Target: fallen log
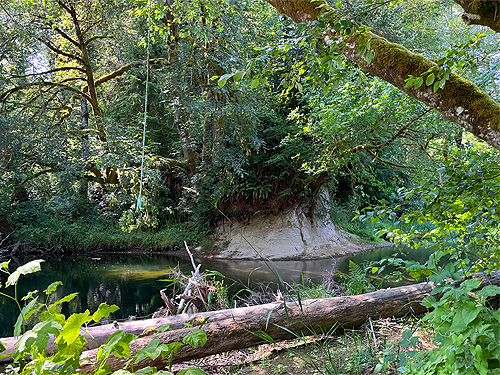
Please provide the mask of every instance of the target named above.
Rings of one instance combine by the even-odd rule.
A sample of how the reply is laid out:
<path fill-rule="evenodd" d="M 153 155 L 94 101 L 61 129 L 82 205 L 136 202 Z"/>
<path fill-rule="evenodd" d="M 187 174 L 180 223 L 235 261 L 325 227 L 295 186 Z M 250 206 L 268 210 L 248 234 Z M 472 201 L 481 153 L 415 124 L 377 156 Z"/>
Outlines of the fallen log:
<path fill-rule="evenodd" d="M 208 317 L 208 322 L 203 327 L 207 334 L 208 341 L 202 348 L 194 348 L 184 344 L 173 357 L 172 364 L 200 358 L 237 349 L 241 349 L 267 343 L 270 338 L 277 341 L 324 333 L 337 328 L 349 328 L 359 326 L 369 319 L 404 316 L 411 313 L 418 314 L 426 312 L 426 308 L 420 304 L 424 298 L 430 295 L 433 288 L 432 283 L 421 283 L 413 285 L 380 290 L 362 295 L 309 300 L 298 302 L 278 302 L 256 306 L 224 310 L 218 312 L 193 314 L 190 318 L 191 323 L 202 323 Z M 131 341 L 131 351 L 132 355 L 149 344 L 151 340 L 157 339 L 166 344 L 178 341 L 195 330 L 196 326 L 188 328 L 177 329 L 160 333 L 153 332 L 149 335 Z M 97 348 L 83 353 L 80 372 L 90 372 L 94 370 Z M 133 371 L 147 366 L 166 367 L 167 361 L 160 358 L 155 360 L 147 359 L 133 366 Z M 124 367 L 127 359 L 123 358 L 110 357 L 107 363 L 113 372 Z M 483 275 L 483 286 L 489 284 L 500 285 L 500 272 L 496 272 L 486 279 Z"/>
<path fill-rule="evenodd" d="M 310 300 L 299 302 L 278 302 L 262 305 L 193 314 L 184 314 L 163 318 L 123 322 L 88 328 L 81 332 L 87 339 L 86 350 L 82 356 L 81 372 L 90 372 L 93 368 L 98 347 L 104 344 L 112 334 L 119 330 L 141 336 L 131 343 L 132 355 L 144 347 L 154 338 L 158 338 L 163 343 L 169 343 L 181 340 L 208 319 L 203 328 L 207 333 L 208 341 L 204 347 L 196 349 L 185 345 L 173 356 L 173 363 L 199 358 L 236 349 L 240 349 L 267 343 L 265 336 L 269 337 L 276 341 L 326 332 L 336 327 L 347 328 L 358 326 L 370 319 L 374 319 L 423 313 L 427 310 L 420 304 L 423 299 L 431 294 L 433 286 L 430 282 L 412 285 L 381 290 L 361 295 Z M 483 285 L 491 284 L 500 286 L 500 272 L 496 272 L 486 278 L 483 275 Z M 159 359 L 154 361 L 148 360 L 142 361 L 135 369 L 150 366 L 164 367 L 167 363 Z M 7 351 L 0 354 L 9 354 L 15 351 L 14 345 L 18 338 L 5 338 L 0 341 L 7 345 Z M 112 370 L 122 368 L 125 363 L 124 359 L 111 357 L 108 362 Z M 156 328 L 170 324 L 170 330 L 162 333 L 156 333 Z M 56 346 L 52 343 L 48 347 L 48 352 L 53 352 Z M 186 328 L 186 323 L 193 327 Z"/>

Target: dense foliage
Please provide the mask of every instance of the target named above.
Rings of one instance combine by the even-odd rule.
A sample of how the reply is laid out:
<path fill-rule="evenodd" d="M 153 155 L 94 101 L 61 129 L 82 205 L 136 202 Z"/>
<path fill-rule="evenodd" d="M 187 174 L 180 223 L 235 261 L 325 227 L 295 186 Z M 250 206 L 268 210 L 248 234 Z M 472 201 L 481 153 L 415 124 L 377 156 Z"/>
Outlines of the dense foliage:
<path fill-rule="evenodd" d="M 183 241 L 196 245 L 223 218 L 243 220 L 258 211 L 272 213 L 301 203 L 315 210 L 317 198 L 328 196 L 333 220 L 361 235 L 360 224 L 348 222 L 357 210 L 371 206 L 357 216 L 370 221 L 384 238 L 418 252 L 418 247 L 431 247 L 436 250 L 425 265 L 391 259 L 411 276 L 436 282 L 443 297 L 426 300 L 434 310 L 423 319 L 435 331 L 437 348 L 409 359 L 400 355 L 400 371 L 418 373 L 488 374 L 498 371 L 499 312 L 489 301 L 500 292 L 496 287 L 478 291 L 474 280 L 455 287 L 445 281 L 467 278 L 472 273 L 499 270 L 499 154 L 388 83 L 364 73 L 340 53 L 346 37 L 355 34 L 363 40 L 358 54 L 369 64 L 375 59 L 369 39 L 369 29 L 437 62 L 434 66 L 406 79 L 406 87 L 427 88 L 439 94 L 455 72 L 470 80 L 496 100 L 500 99 L 498 36 L 488 29 L 467 26 L 460 21 L 458 5 L 450 1 L 331 1 L 334 11 L 346 15 L 332 22 L 318 21 L 297 25 L 279 15 L 265 1 L 199 0 L 182 1 L 8 0 L 0 5 L 0 233 L 0 246 L 9 242 L 81 252 L 97 248 L 115 250 L 138 246 L 143 249 L 170 250 L 182 247 Z M 47 303 L 38 331 L 39 335 L 58 334 L 63 340 L 73 327 Z M 331 45 L 322 37 L 326 29 L 333 30 L 341 37 Z M 40 338 L 31 349 L 40 354 L 45 339 Z M 80 315 L 83 324 L 104 314 Z M 70 371 L 76 351 L 72 355 L 63 371 Z M 406 333 L 404 345 L 415 341 Z M 27 303 L 27 311 L 35 307 L 35 302 Z M 388 358 L 377 369 L 387 368 Z M 388 261 L 373 270 L 380 272 Z"/>

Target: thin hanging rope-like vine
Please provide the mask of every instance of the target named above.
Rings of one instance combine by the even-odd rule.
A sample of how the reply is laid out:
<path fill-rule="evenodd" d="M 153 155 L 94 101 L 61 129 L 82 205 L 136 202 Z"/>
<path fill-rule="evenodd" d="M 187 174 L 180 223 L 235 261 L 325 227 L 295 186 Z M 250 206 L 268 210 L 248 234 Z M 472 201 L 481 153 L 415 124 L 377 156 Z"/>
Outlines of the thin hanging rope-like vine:
<path fill-rule="evenodd" d="M 142 147 L 141 161 L 140 178 L 140 188 L 137 202 L 136 211 L 139 212 L 142 207 L 142 201 L 143 179 L 144 173 L 145 151 L 146 130 L 147 120 L 148 95 L 149 87 L 149 71 L 150 49 L 150 25 L 151 9 L 150 2 L 148 2 L 148 8 L 147 27 L 148 29 L 147 34 L 146 47 L 147 51 L 146 64 L 146 77 L 145 90 L 144 111 L 143 124 Z"/>

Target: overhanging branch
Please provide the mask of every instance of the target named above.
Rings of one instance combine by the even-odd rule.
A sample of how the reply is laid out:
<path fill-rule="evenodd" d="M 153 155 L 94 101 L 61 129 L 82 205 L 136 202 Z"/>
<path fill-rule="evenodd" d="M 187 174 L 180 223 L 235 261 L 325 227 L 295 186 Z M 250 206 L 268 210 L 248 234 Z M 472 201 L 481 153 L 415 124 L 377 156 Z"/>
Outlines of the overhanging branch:
<path fill-rule="evenodd" d="M 372 33 L 365 33 L 364 39 L 370 38 L 371 48 L 375 56 L 372 62 L 368 63 L 364 57 L 358 54 L 362 41 L 360 35 L 354 34 L 343 40 L 345 46 L 342 50 L 343 55 L 355 63 L 363 70 L 392 84 L 409 95 L 441 113 L 444 118 L 455 122 L 495 148 L 500 149 L 500 104 L 494 101 L 489 94 L 483 91 L 473 83 L 453 73 L 443 88 L 434 93 L 432 86 L 422 85 L 418 90 L 412 87 L 405 87 L 408 76 L 418 77 L 437 64 L 420 55 L 415 54 L 398 44 L 392 43 Z M 323 14 L 333 9 L 323 0 L 266 0 L 281 13 L 287 14 L 296 22 L 309 22 L 317 19 Z M 339 36 L 335 31 L 331 31 L 323 35 L 325 43 L 330 45 L 334 43 Z"/>

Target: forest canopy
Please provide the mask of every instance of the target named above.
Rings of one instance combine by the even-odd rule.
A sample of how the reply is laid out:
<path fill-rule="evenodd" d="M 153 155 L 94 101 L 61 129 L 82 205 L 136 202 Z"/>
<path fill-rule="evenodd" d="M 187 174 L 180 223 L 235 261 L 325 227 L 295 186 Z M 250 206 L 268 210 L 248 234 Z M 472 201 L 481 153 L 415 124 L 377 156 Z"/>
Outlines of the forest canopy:
<path fill-rule="evenodd" d="M 66 220 L 76 225 L 75 232 L 88 225 L 85 218 L 98 217 L 104 227 L 119 225 L 124 231 L 175 226 L 177 231 L 190 222 L 200 236 L 225 217 L 241 220 L 258 211 L 273 213 L 294 205 L 313 201 L 324 186 L 335 203 L 338 219 L 347 225 L 357 209 L 381 201 L 397 203 L 399 188 L 417 184 L 416 169 L 430 173 L 457 159 L 456 152 L 472 149 L 497 154 L 471 134 L 497 149 L 500 124 L 498 26 L 493 13 L 498 2 L 428 1 L 255 1 L 117 1 L 10 0 L 1 5 L 0 105 L 2 187 L 0 213 L 5 233 L 17 227 L 14 237 L 42 244 Z M 44 229 L 32 230 L 40 221 Z"/>
<path fill-rule="evenodd" d="M 320 217 L 372 244 L 390 240 L 401 251 L 433 250 L 425 263 L 403 260 L 398 252 L 369 269 L 376 278 L 389 268 L 398 279 L 424 280 L 436 286 L 423 303 L 430 310 L 418 324 L 427 324 L 435 341 L 429 350 L 381 353 L 376 369 L 391 371 L 394 360 L 403 374 L 497 374 L 499 369 L 500 313 L 491 301 L 500 294 L 499 286 L 490 285 L 479 291 L 481 282 L 473 273 L 491 273 L 500 269 L 500 0 L 123 0 L 1 0 L 0 15 L 0 256 L 30 253 L 86 253 L 96 250 L 151 250 L 166 252 L 197 246 L 202 250 L 214 251 L 213 231 L 225 221 L 246 222 L 257 215 L 273 215 L 298 208 L 311 222 Z M 401 349 L 416 344 L 415 330 L 404 332 Z M 358 277 L 365 283 L 366 270 L 357 265 Z M 8 274 L 9 263 L 3 262 L 0 269 Z M 62 315 L 46 313 L 56 320 Z M 37 296 L 26 308 L 35 306 Z"/>

